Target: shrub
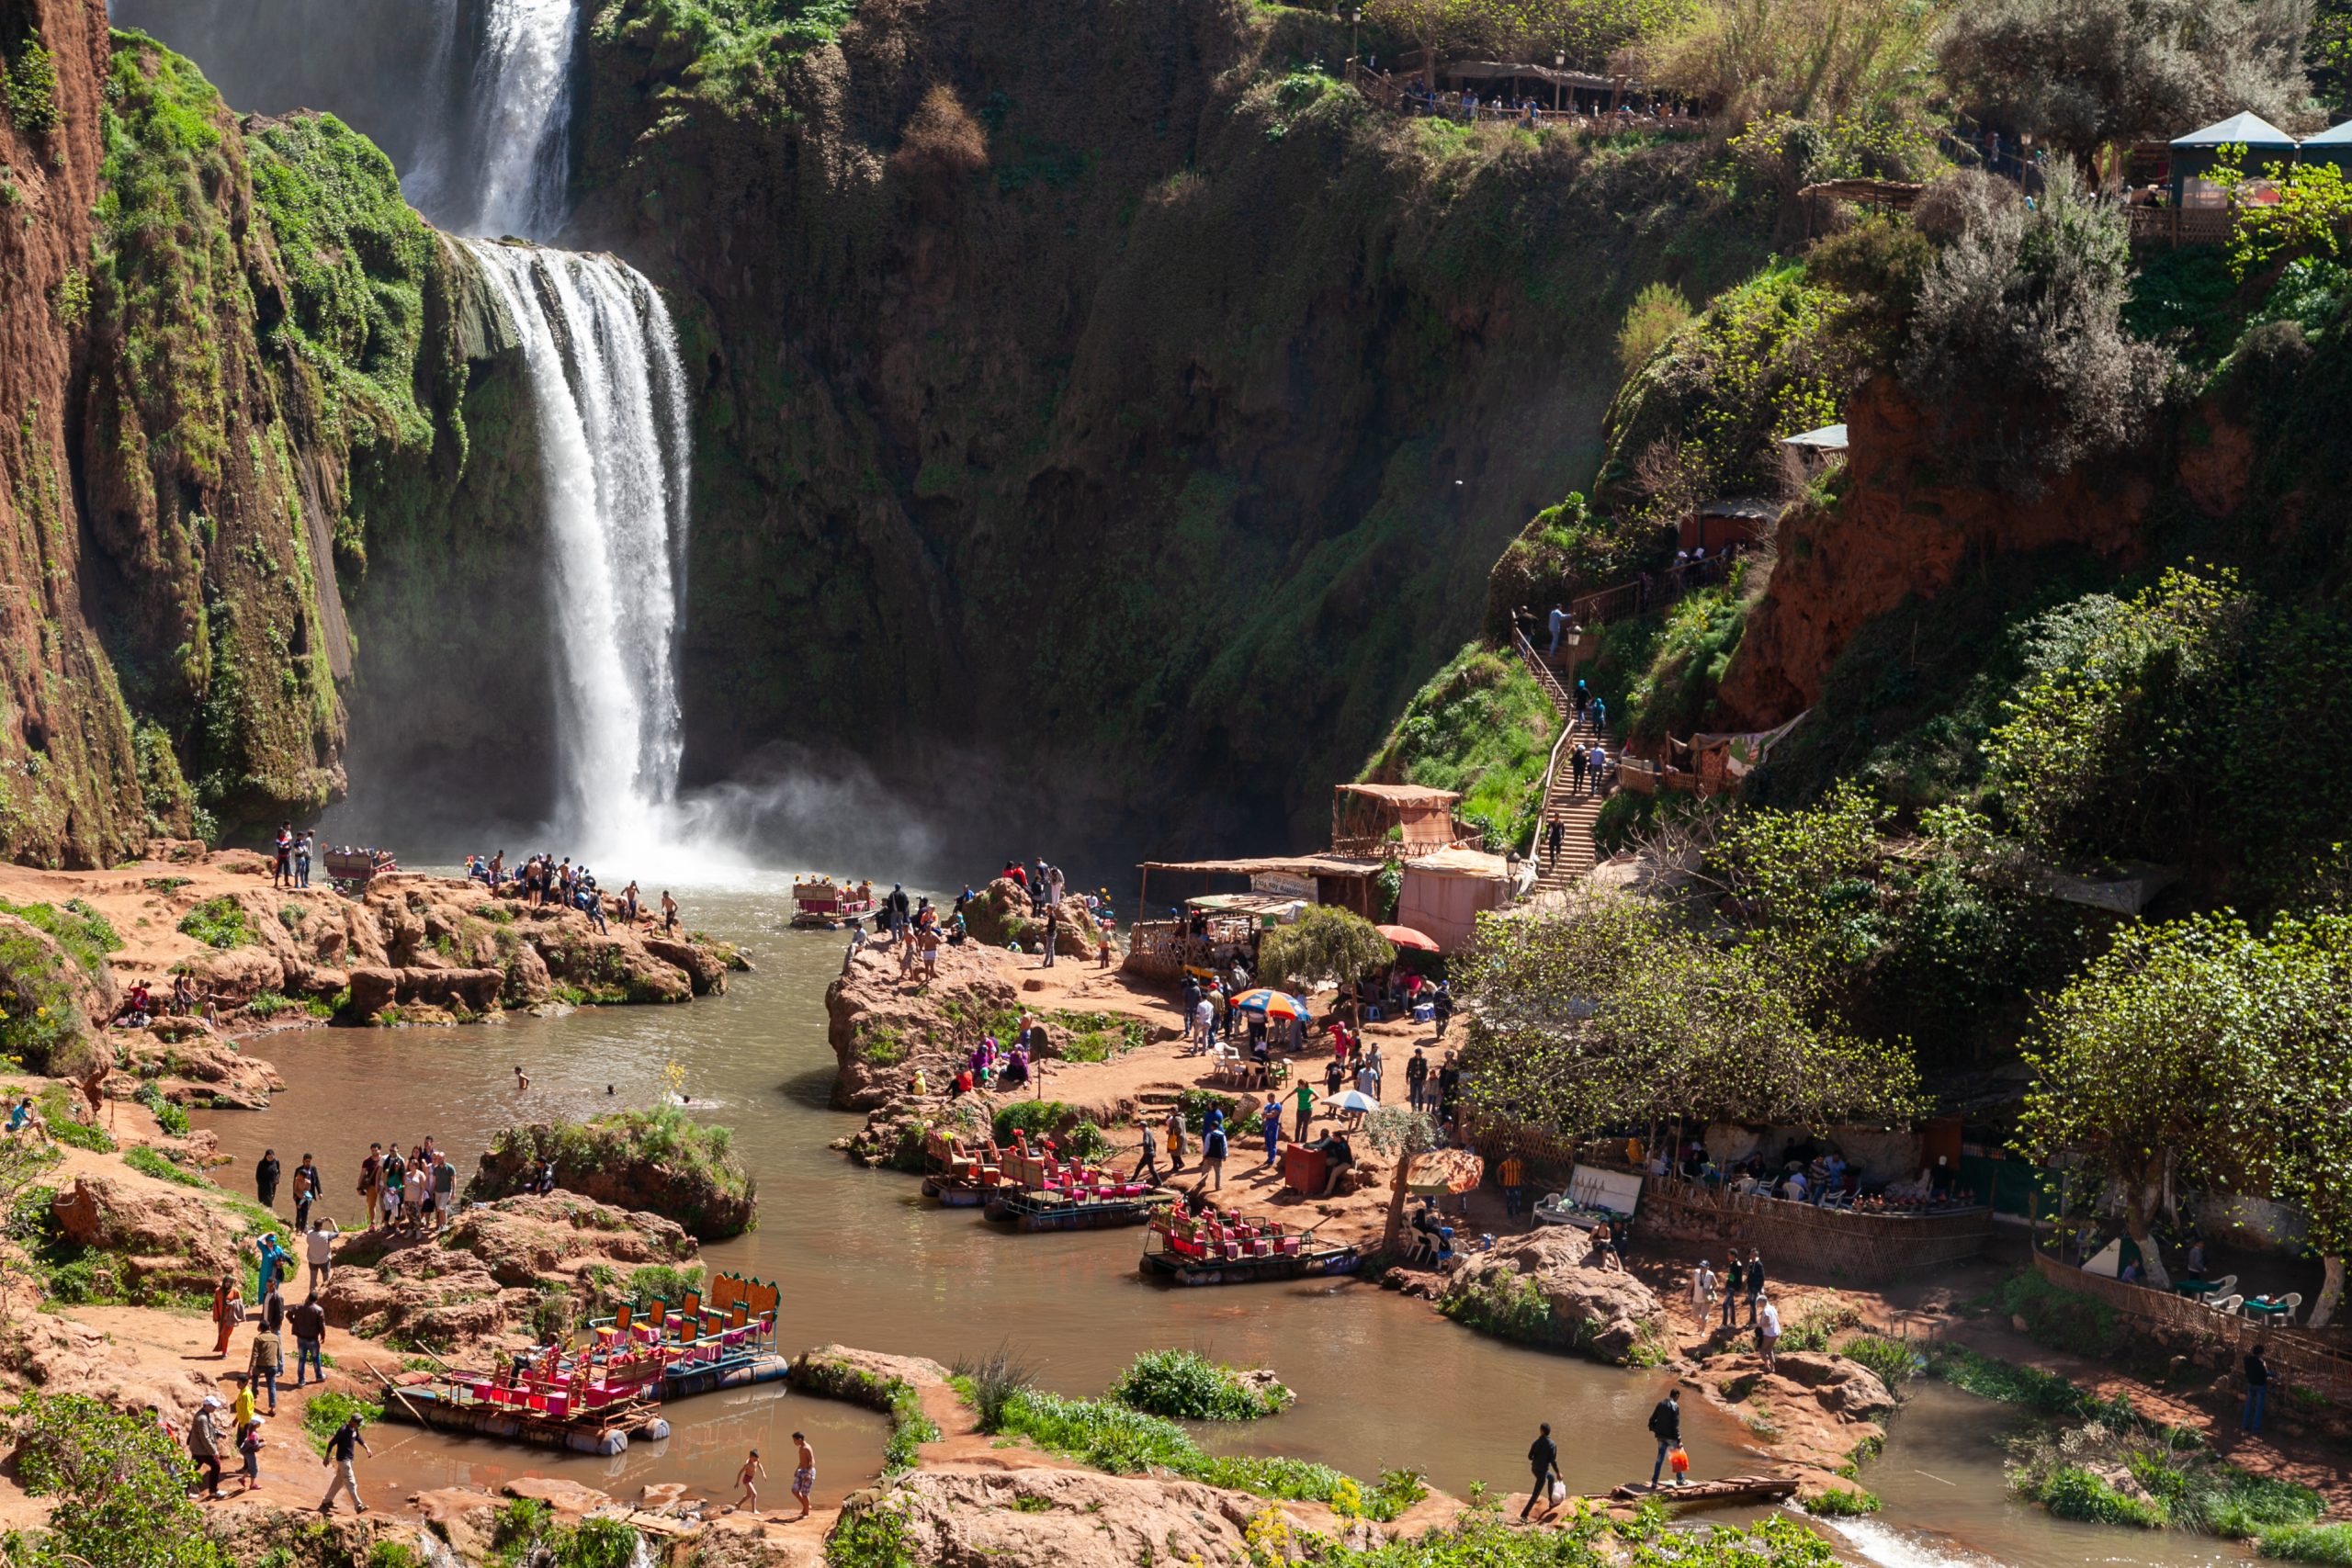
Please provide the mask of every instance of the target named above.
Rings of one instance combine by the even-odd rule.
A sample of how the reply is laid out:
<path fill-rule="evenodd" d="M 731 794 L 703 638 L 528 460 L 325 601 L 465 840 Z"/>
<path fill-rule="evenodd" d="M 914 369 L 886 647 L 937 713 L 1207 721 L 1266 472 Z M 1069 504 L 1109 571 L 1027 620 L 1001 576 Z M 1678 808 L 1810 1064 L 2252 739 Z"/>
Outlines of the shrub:
<path fill-rule="evenodd" d="M 28 1494 L 54 1499 L 46 1535 L 17 1560 L 29 1564 L 62 1564 L 76 1558 L 90 1564 L 137 1563 L 141 1568 L 227 1568 L 232 1559 L 209 1531 L 203 1513 L 187 1495 L 193 1472 L 181 1447 L 145 1415 L 115 1411 L 97 1400 L 81 1395 L 27 1394 L 6 1416 L 17 1450 L 16 1474 Z"/>
<path fill-rule="evenodd" d="M 1668 283 L 1653 282 L 1641 289 L 1629 308 L 1616 340 L 1621 367 L 1626 376 L 1634 375 L 1661 346 L 1693 318 L 1693 309 L 1681 290 Z"/>
<path fill-rule="evenodd" d="M 2080 1521 L 2161 1529 L 2166 1520 L 2159 1504 L 2124 1495 L 2089 1470 L 2069 1465 L 2056 1470 L 2031 1490 L 2030 1495 L 2041 1501 L 2054 1517 Z"/>
<path fill-rule="evenodd" d="M 1839 1352 L 1872 1371 L 1898 1401 L 1907 1397 L 1908 1385 L 1918 1377 L 1925 1365 L 1922 1356 L 1905 1340 L 1875 1334 L 1863 1334 L 1847 1342 Z"/>
<path fill-rule="evenodd" d="M 191 1122 L 186 1109 L 164 1098 L 155 1084 L 151 1081 L 141 1084 L 136 1097 L 154 1116 L 161 1130 L 169 1136 L 185 1137 L 190 1130 Z"/>
<path fill-rule="evenodd" d="M 2038 1369 L 2018 1366 L 1962 1347 L 1939 1342 L 1929 1352 L 1927 1366 L 1930 1373 L 1969 1393 L 1998 1402 L 2022 1405 L 2041 1415 L 2074 1415 L 2087 1406 L 2088 1397 L 2066 1380 Z"/>
<path fill-rule="evenodd" d="M 834 1529 L 826 1537 L 824 1548 L 828 1568 L 914 1568 L 914 1558 L 906 1539 L 903 1517 L 887 1498 L 877 1503 L 844 1508 Z"/>
<path fill-rule="evenodd" d="M 1937 423 L 1939 446 L 1964 478 L 2030 499 L 2041 494 L 2047 477 L 2125 446 L 2162 399 L 2173 363 L 2169 351 L 2133 340 L 2121 324 L 2129 272 L 2128 239 L 2122 214 L 2086 200 L 2064 163 L 2052 165 L 2043 198 L 2033 208 L 2009 207 L 1984 212 L 1937 258 L 1921 288 L 1899 367 L 1903 384 Z"/>
<path fill-rule="evenodd" d="M 81 898 L 73 898 L 61 907 L 46 903 L 11 904 L 0 901 L 0 912 L 14 915 L 55 939 L 69 957 L 93 975 L 104 973 L 108 954 L 120 950 L 125 943 L 105 915 Z"/>
<path fill-rule="evenodd" d="M 1842 1517 L 1867 1516 L 1880 1512 L 1882 1502 L 1876 1495 L 1859 1488 L 1832 1488 L 1802 1502 L 1806 1512 L 1819 1517 Z"/>
<path fill-rule="evenodd" d="M 1107 1396 L 1145 1413 L 1180 1419 L 1219 1421 L 1246 1421 L 1278 1413 L 1295 1395 L 1279 1382 L 1262 1391 L 1243 1381 L 1235 1369 L 1211 1361 L 1194 1350 L 1165 1349 L 1140 1353 L 1110 1386 Z"/>
<path fill-rule="evenodd" d="M 1059 1145 L 1065 1129 L 1073 1128 L 1079 1120 L 1076 1108 L 1057 1100 L 1022 1100 L 999 1107 L 992 1123 L 992 1135 L 1000 1144 L 1010 1143 L 1017 1131 L 1033 1145 L 1044 1137 L 1054 1136 Z"/>
<path fill-rule="evenodd" d="M 248 1017 L 266 1021 L 286 1012 L 302 1010 L 303 1004 L 275 991 L 263 991 L 253 997 L 245 1005 L 244 1010 Z"/>
<path fill-rule="evenodd" d="M 178 931 L 211 947 L 225 950 L 252 943 L 257 938 L 242 905 L 234 897 L 223 895 L 199 903 L 190 909 L 178 923 Z"/>
<path fill-rule="evenodd" d="M 633 1303 L 643 1304 L 658 1299 L 667 1303 L 677 1303 L 688 1293 L 698 1288 L 702 1270 L 697 1267 L 680 1268 L 658 1264 L 639 1267 L 629 1273 L 625 1283 L 625 1294 Z"/>
<path fill-rule="evenodd" d="M 112 1152 L 118 1147 L 113 1138 L 101 1128 L 80 1120 L 75 1109 L 75 1100 L 64 1085 L 52 1082 L 42 1090 L 39 1101 L 44 1122 L 53 1137 L 62 1144 L 95 1152 Z"/>
<path fill-rule="evenodd" d="M 979 1430 L 988 1434 L 1000 1430 L 1007 1403 L 1014 1394 L 1034 1385 L 1034 1369 L 1019 1358 L 1006 1342 L 986 1358 L 971 1360 L 959 1359 L 953 1370 L 956 1385 L 975 1411 Z"/>
<path fill-rule="evenodd" d="M 365 1424 L 373 1424 L 382 1418 L 382 1407 L 379 1404 L 368 1403 L 343 1393 L 328 1391 L 314 1393 L 303 1410 L 301 1423 L 303 1430 L 319 1454 L 325 1456 L 329 1439 L 352 1415 L 357 1415 Z"/>

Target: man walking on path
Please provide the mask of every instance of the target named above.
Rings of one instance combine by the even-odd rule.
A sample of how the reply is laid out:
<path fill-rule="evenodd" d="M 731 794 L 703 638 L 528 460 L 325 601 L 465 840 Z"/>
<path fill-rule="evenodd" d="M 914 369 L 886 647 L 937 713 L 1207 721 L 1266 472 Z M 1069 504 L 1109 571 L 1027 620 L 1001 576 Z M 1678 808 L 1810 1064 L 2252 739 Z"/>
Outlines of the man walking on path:
<path fill-rule="evenodd" d="M 791 1491 L 800 1504 L 800 1511 L 795 1521 L 808 1517 L 815 1482 L 816 1459 L 811 1446 L 802 1432 L 796 1431 L 792 1436 L 796 1448 L 796 1466 Z"/>
<path fill-rule="evenodd" d="M 361 1418 L 355 1413 L 331 1437 L 323 1464 L 336 1472 L 325 1496 L 317 1510 L 323 1515 L 331 1515 L 337 1492 L 348 1492 L 356 1513 L 364 1515 L 368 1509 L 358 1492 L 356 1474 L 356 1452 L 361 1450 L 373 1452 L 360 1434 Z"/>
<path fill-rule="evenodd" d="M 1648 1419 L 1648 1431 L 1658 1440 L 1651 1483 L 1651 1490 L 1656 1490 L 1670 1452 L 1680 1444 L 1679 1395 L 1677 1389 L 1669 1388 L 1664 1398 L 1655 1406 Z M 1674 1484 L 1682 1484 L 1682 1477 L 1678 1472 Z"/>
<path fill-rule="evenodd" d="M 1424 1109 L 1425 1089 L 1430 1068 L 1427 1059 L 1421 1048 L 1417 1045 L 1406 1066 L 1405 1074 L 1408 1085 L 1409 1104 L 1412 1110 L 1419 1111 Z"/>
<path fill-rule="evenodd" d="M 1307 1136 L 1315 1095 L 1311 1084 L 1301 1081 L 1295 1091 L 1296 1112 L 1296 1130 L 1294 1134 L 1294 1141 L 1304 1142 Z"/>
<path fill-rule="evenodd" d="M 2259 1436 L 2264 1415 L 2270 1375 L 2258 1340 L 2249 1350 L 2244 1359 L 2244 1369 L 2246 1384 L 2245 1404 L 2241 1424 L 2243 1431 Z"/>
<path fill-rule="evenodd" d="M 1758 1345 L 1767 1373 L 1776 1371 L 1776 1347 L 1782 1329 L 1779 1311 L 1769 1296 L 1764 1296 L 1757 1325 Z"/>
<path fill-rule="evenodd" d="M 376 1227 L 378 1220 L 382 1163 L 380 1144 L 371 1144 L 369 1154 L 362 1163 L 357 1190 L 365 1204 L 367 1226 L 371 1231 Z"/>
<path fill-rule="evenodd" d="M 1549 822 L 1546 830 L 1546 863 L 1555 865 L 1559 859 L 1564 842 L 1565 824 L 1561 819 L 1555 818 Z"/>
<path fill-rule="evenodd" d="M 1129 1178 L 1130 1181 L 1140 1180 L 1148 1172 L 1152 1185 L 1159 1186 L 1161 1180 L 1157 1163 L 1157 1142 L 1148 1121 L 1142 1124 L 1142 1139 L 1139 1159 Z"/>
<path fill-rule="evenodd" d="M 1709 1312 L 1715 1279 L 1707 1259 L 1702 1258 L 1691 1276 L 1690 1295 L 1695 1322 L 1702 1333 L 1708 1328 Z"/>
<path fill-rule="evenodd" d="M 1556 1446 L 1551 1436 L 1552 1428 L 1548 1423 L 1541 1423 L 1538 1438 L 1531 1447 L 1528 1457 L 1534 1482 L 1527 1503 L 1520 1517 L 1524 1520 L 1540 1501 L 1549 1507 L 1548 1483 L 1558 1476 Z"/>
<path fill-rule="evenodd" d="M 1766 1285 L 1766 1269 L 1758 1249 L 1751 1248 L 1745 1276 L 1749 1327 L 1757 1325 L 1758 1307 L 1763 1298 Z"/>
<path fill-rule="evenodd" d="M 313 1291 L 300 1304 L 288 1311 L 287 1322 L 294 1336 L 297 1348 L 297 1373 L 293 1387 L 298 1391 L 304 1385 L 306 1368 L 316 1374 L 316 1381 L 323 1385 L 322 1344 L 326 1325 L 324 1314 Z"/>
<path fill-rule="evenodd" d="M 1737 1301 L 1743 1286 L 1743 1268 L 1736 1248 L 1730 1254 L 1724 1280 L 1721 1326 L 1726 1329 L 1732 1327 L 1735 1321 Z"/>
<path fill-rule="evenodd" d="M 1550 638 L 1546 655 L 1547 660 L 1556 659 L 1560 644 L 1568 618 L 1564 609 L 1556 605 L 1550 610 L 1547 617 Z"/>
<path fill-rule="evenodd" d="M 259 1204 L 266 1209 L 274 1208 L 275 1196 L 281 1172 L 281 1164 L 273 1149 L 266 1149 L 254 1168 L 254 1179 Z"/>
<path fill-rule="evenodd" d="M 1581 746 L 1575 746 L 1570 749 L 1569 761 L 1573 792 L 1579 793 L 1583 791 L 1589 753 Z"/>

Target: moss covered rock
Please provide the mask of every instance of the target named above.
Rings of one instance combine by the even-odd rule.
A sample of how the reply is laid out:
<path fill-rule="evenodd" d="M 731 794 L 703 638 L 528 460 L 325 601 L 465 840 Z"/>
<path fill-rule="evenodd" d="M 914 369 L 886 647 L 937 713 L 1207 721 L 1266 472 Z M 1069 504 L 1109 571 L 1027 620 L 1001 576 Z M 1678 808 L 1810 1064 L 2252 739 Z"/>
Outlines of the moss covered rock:
<path fill-rule="evenodd" d="M 620 1208 L 647 1211 L 675 1222 L 690 1235 L 704 1241 L 734 1236 L 756 1224 L 755 1186 L 731 1148 L 731 1130 L 697 1123 L 677 1107 L 649 1111 L 618 1111 L 588 1122 L 510 1127 L 497 1135 L 465 1191 L 468 1200 L 486 1201 L 528 1190 L 544 1165 L 552 1160 L 560 1188 Z"/>

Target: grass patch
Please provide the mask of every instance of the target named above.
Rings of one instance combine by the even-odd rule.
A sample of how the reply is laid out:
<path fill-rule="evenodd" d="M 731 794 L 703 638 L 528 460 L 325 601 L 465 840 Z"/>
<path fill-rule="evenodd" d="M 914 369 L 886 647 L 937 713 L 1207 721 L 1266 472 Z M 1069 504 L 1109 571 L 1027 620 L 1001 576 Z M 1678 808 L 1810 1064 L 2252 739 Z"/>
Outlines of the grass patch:
<path fill-rule="evenodd" d="M 51 1134 L 59 1143 L 94 1152 L 114 1152 L 117 1146 L 114 1139 L 101 1128 L 79 1120 L 74 1098 L 64 1084 L 52 1083 L 42 1090 L 39 1099 L 40 1110 Z"/>
<path fill-rule="evenodd" d="M 214 1185 L 204 1178 L 177 1165 L 155 1149 L 145 1145 L 136 1145 L 124 1152 L 124 1161 L 130 1168 L 153 1178 L 179 1185 L 202 1190 L 209 1189 Z"/>
<path fill-rule="evenodd" d="M 1415 694 L 1379 749 L 1368 759 L 1361 775 L 1365 780 L 1395 781 L 1461 792 L 1460 815 L 1484 830 L 1490 850 L 1526 844 L 1533 832 L 1552 745 L 1557 737 L 1556 720 L 1546 695 L 1520 659 L 1475 642 L 1467 645 Z"/>
<path fill-rule="evenodd" d="M 242 905 L 232 897 L 224 895 L 198 903 L 178 921 L 178 931 L 215 949 L 225 950 L 253 943 L 257 938 Z"/>
<path fill-rule="evenodd" d="M 1957 1346 L 1939 1344 L 1928 1354 L 1927 1371 L 1967 1393 L 2002 1403 L 2019 1405 L 2041 1415 L 2069 1416 L 2084 1411 L 2090 1398 L 2065 1380 L 2036 1369 L 2021 1367 Z"/>
<path fill-rule="evenodd" d="M 2260 1557 L 2294 1562 L 2336 1565 L 2352 1568 L 2352 1524 L 2335 1523 L 2279 1527 L 2260 1532 L 2257 1548 Z"/>
<path fill-rule="evenodd" d="M 1881 1510 L 1882 1501 L 1875 1494 L 1858 1488 L 1833 1488 L 1803 1502 L 1804 1509 L 1816 1517 L 1861 1517 L 1875 1514 Z"/>
<path fill-rule="evenodd" d="M 54 939 L 69 956 L 93 976 L 104 973 L 107 955 L 123 948 L 123 941 L 106 917 L 83 899 L 74 898 L 61 906 L 45 903 L 11 904 L 0 900 L 0 911 L 16 916 Z"/>
<path fill-rule="evenodd" d="M 1907 1340 L 1877 1334 L 1863 1334 L 1848 1340 L 1838 1353 L 1874 1372 L 1896 1400 L 1907 1398 L 1910 1384 L 1917 1379 L 1926 1368 L 1926 1359 Z"/>
<path fill-rule="evenodd" d="M 1286 1458 L 1208 1455 L 1173 1421 L 1143 1413 L 1114 1400 L 1070 1399 L 1032 1389 L 1020 1389 L 1006 1398 L 1000 1414 L 1001 1430 L 1112 1474 L 1136 1474 L 1162 1470 L 1186 1479 L 1276 1499 L 1323 1502 L 1342 1517 L 1390 1520 L 1401 1514 L 1426 1492 L 1419 1477 L 1411 1472 L 1392 1472 L 1369 1493 L 1354 1479 L 1325 1465 Z"/>
<path fill-rule="evenodd" d="M 153 1081 L 142 1083 L 137 1093 L 138 1101 L 147 1108 L 155 1118 L 161 1130 L 171 1137 L 185 1137 L 191 1130 L 191 1122 L 186 1109 L 164 1098 Z"/>
<path fill-rule="evenodd" d="M 1279 1382 L 1262 1389 L 1246 1381 L 1236 1368 L 1213 1362 L 1194 1350 L 1164 1349 L 1140 1353 L 1111 1385 L 1106 1397 L 1148 1414 L 1180 1419 L 1216 1421 L 1248 1421 L 1276 1414 L 1296 1396 Z"/>
<path fill-rule="evenodd" d="M 316 1451 L 323 1458 L 327 1450 L 328 1441 L 348 1418 L 356 1413 L 367 1425 L 381 1420 L 383 1412 L 380 1404 L 368 1403 L 340 1392 L 323 1392 L 313 1394 L 303 1411 L 301 1421 L 302 1427 Z"/>

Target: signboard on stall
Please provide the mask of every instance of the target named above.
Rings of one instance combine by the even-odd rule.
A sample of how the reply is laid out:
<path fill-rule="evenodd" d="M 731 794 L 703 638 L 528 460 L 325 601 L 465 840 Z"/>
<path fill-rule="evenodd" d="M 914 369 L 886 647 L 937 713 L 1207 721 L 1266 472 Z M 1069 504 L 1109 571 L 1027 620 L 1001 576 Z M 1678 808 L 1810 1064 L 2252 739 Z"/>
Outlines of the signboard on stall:
<path fill-rule="evenodd" d="M 1303 877 L 1285 873 L 1262 872 L 1251 874 L 1250 879 L 1250 889 L 1254 893 L 1313 903 L 1317 899 L 1317 890 L 1315 881 L 1310 877 Z"/>

